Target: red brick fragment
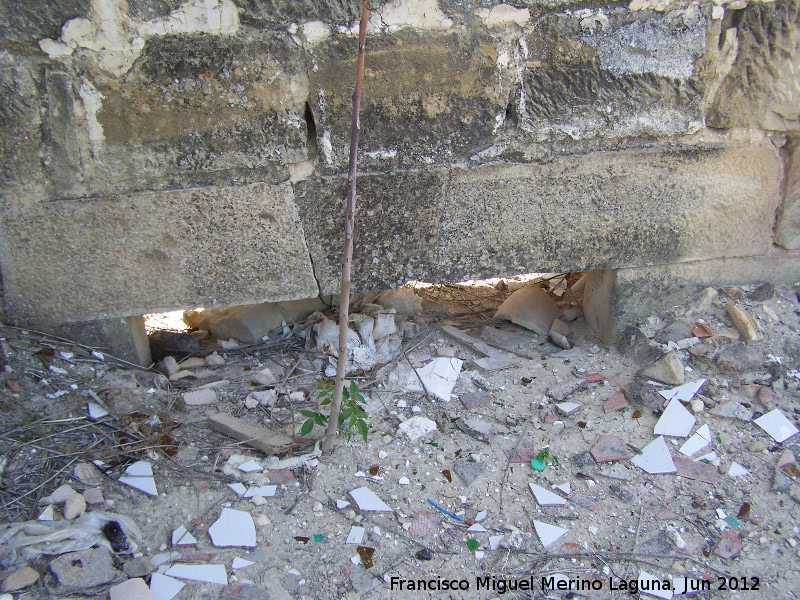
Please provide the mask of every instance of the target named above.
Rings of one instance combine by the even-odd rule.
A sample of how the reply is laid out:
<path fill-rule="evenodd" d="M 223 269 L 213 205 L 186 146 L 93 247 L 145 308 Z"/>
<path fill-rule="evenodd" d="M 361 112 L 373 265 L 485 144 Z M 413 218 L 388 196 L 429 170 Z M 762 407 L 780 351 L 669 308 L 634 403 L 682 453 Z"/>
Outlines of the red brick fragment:
<path fill-rule="evenodd" d="M 591 383 L 603 381 L 605 380 L 605 377 L 601 374 L 597 373 L 593 373 L 585 376 L 584 379 L 586 382 Z"/>
<path fill-rule="evenodd" d="M 509 449 L 504 451 L 509 462 L 514 463 L 523 463 L 530 462 L 539 452 L 536 447 L 528 447 L 524 446 L 516 449 Z"/>
<path fill-rule="evenodd" d="M 730 559 L 733 558 L 739 554 L 743 548 L 743 545 L 740 540 L 738 534 L 732 531 L 726 531 L 721 537 L 713 552 L 719 556 Z"/>
<path fill-rule="evenodd" d="M 716 482 L 718 471 L 716 466 L 693 460 L 674 456 L 673 461 L 677 470 L 676 475 L 712 484 Z"/>
<path fill-rule="evenodd" d="M 600 436 L 596 444 L 590 449 L 591 455 L 597 463 L 607 462 L 617 460 L 621 460 L 630 459 L 632 456 L 622 439 L 616 436 L 606 434 Z"/>
<path fill-rule="evenodd" d="M 627 400 L 622 392 L 616 392 L 607 400 L 603 403 L 604 412 L 608 413 L 615 410 L 619 410 L 628 406 Z"/>
<path fill-rule="evenodd" d="M 286 483 L 295 479 L 293 472 L 287 468 L 282 469 L 267 469 L 266 473 L 270 484 L 274 485 L 278 485 Z"/>

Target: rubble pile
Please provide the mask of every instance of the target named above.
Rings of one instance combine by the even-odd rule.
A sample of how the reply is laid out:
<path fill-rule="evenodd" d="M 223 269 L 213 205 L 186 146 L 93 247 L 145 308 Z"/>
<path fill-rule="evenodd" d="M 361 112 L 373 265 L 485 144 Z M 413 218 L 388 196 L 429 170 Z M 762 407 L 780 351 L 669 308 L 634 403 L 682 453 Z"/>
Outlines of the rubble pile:
<path fill-rule="evenodd" d="M 414 292 L 409 288 L 355 300 L 348 331 L 347 376 L 362 397 L 368 437 L 340 435 L 330 456 L 319 452 L 322 427 L 300 435 L 306 414 L 328 415 L 322 399 L 339 356 L 336 311 L 317 310 L 301 320 L 285 322 L 254 340 L 218 339 L 201 330 L 159 336 L 168 348 L 154 370 L 134 369 L 106 353 L 28 331 L 3 326 L 0 488 L 5 523 L 0 529 L 0 592 L 30 598 L 382 598 L 399 593 L 414 597 L 495 598 L 507 591 L 529 592 L 529 597 L 607 598 L 636 590 L 641 597 L 670 598 L 694 592 L 790 597 L 800 578 L 800 435 L 800 301 L 795 290 L 763 286 L 708 289 L 700 296 L 626 328 L 616 348 L 602 348 L 581 316 L 580 277 L 494 283 L 491 302 L 485 285 L 469 299 L 469 287 Z"/>

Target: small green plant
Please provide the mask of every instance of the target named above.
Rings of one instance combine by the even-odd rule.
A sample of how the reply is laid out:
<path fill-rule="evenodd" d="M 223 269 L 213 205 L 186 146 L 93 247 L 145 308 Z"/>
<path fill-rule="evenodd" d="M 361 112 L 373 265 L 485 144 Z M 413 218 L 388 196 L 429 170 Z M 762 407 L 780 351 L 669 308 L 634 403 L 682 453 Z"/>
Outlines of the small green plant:
<path fill-rule="evenodd" d="M 365 401 L 355 381 L 351 380 L 349 386 L 344 387 L 342 393 L 342 406 L 338 418 L 338 427 L 343 430 L 349 441 L 352 428 L 356 427 L 366 444 L 367 440 L 368 428 L 366 421 L 367 415 L 363 408 Z M 307 417 L 300 429 L 300 436 L 308 435 L 317 424 L 324 429 L 328 426 L 328 416 L 318 412 L 306 410 L 299 410 L 300 414 Z M 323 380 L 318 383 L 320 406 L 330 405 L 332 401 L 334 392 L 334 383 L 330 380 Z"/>

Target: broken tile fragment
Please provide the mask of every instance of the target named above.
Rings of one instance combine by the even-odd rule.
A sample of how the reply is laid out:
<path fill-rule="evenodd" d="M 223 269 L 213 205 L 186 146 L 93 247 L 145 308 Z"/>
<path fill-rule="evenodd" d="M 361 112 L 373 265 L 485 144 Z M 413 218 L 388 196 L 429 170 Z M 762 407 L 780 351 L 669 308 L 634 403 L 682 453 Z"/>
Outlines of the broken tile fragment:
<path fill-rule="evenodd" d="M 488 443 L 492 434 L 492 424 L 477 417 L 461 417 L 455 422 L 458 428 L 465 433 L 477 439 Z"/>
<path fill-rule="evenodd" d="M 460 396 L 460 400 L 466 409 L 470 409 L 489 403 L 493 397 L 488 392 L 482 391 L 474 392 L 465 393 Z"/>
<path fill-rule="evenodd" d="M 540 541 L 545 548 L 567 533 L 569 530 L 557 526 L 544 523 L 540 521 L 534 520 L 533 522 L 535 530 Z"/>
<path fill-rule="evenodd" d="M 185 526 L 181 525 L 173 532 L 171 538 L 171 542 L 173 546 L 192 545 L 196 544 L 197 542 L 196 538 L 190 533 L 188 531 Z"/>
<path fill-rule="evenodd" d="M 683 385 L 673 388 L 659 391 L 659 394 L 667 400 L 677 399 L 686 402 L 691 401 L 694 396 L 702 387 L 705 383 L 707 379 L 700 379 L 700 380 L 683 384 Z"/>
<path fill-rule="evenodd" d="M 256 536 L 255 525 L 249 512 L 241 511 L 224 507 L 218 520 L 207 530 L 215 547 L 256 547 Z"/>
<path fill-rule="evenodd" d="M 483 358 L 474 359 L 475 364 L 482 369 L 486 371 L 498 371 L 508 369 L 516 366 L 520 363 L 518 358 L 499 352 Z"/>
<path fill-rule="evenodd" d="M 731 477 L 740 477 L 748 475 L 750 472 L 744 467 L 735 462 L 732 462 L 728 471 L 728 475 Z"/>
<path fill-rule="evenodd" d="M 465 485 L 469 486 L 486 468 L 486 464 L 464 459 L 460 459 L 455 462 L 454 469 L 457 475 L 461 478 Z"/>
<path fill-rule="evenodd" d="M 584 376 L 584 380 L 589 383 L 599 382 L 605 380 L 605 378 L 602 374 L 598 373 L 593 373 L 588 375 Z"/>
<path fill-rule="evenodd" d="M 218 398 L 214 389 L 209 388 L 206 388 L 184 393 L 183 398 L 186 405 L 191 406 L 202 406 L 216 403 Z"/>
<path fill-rule="evenodd" d="M 270 455 L 283 453 L 291 449 L 294 442 L 291 437 L 279 431 L 273 431 L 238 418 L 226 413 L 219 413 L 208 417 L 208 424 L 211 429 Z"/>
<path fill-rule="evenodd" d="M 731 559 L 738 555 L 743 550 L 743 545 L 739 538 L 738 534 L 732 531 L 725 531 L 722 535 L 713 552 L 721 557 Z"/>
<path fill-rule="evenodd" d="M 423 509 L 414 518 L 409 525 L 408 532 L 414 539 L 423 540 L 432 538 L 440 533 L 441 522 L 438 513 Z"/>
<path fill-rule="evenodd" d="M 513 292 L 496 311 L 494 318 L 508 320 L 516 324 L 531 330 L 541 335 L 547 335 L 559 312 L 555 302 L 539 285 L 531 283 Z"/>
<path fill-rule="evenodd" d="M 290 468 L 274 469 L 267 468 L 264 473 L 267 477 L 269 483 L 275 485 L 280 485 L 296 479 Z"/>
<path fill-rule="evenodd" d="M 694 459 L 694 461 L 705 461 L 709 462 L 709 463 L 718 459 L 719 458 L 715 451 L 710 452 L 704 455 Z"/>
<path fill-rule="evenodd" d="M 604 402 L 603 407 L 605 413 L 611 412 L 617 410 L 619 410 L 628 406 L 628 403 L 625 396 L 622 392 L 617 392 L 614 394 Z"/>
<path fill-rule="evenodd" d="M 710 410 L 709 413 L 713 415 L 725 418 L 736 419 L 747 421 L 751 420 L 753 413 L 738 402 L 734 400 L 729 400 Z"/>
<path fill-rule="evenodd" d="M 686 456 L 691 456 L 711 443 L 711 434 L 709 426 L 706 424 L 701 427 L 680 447 L 679 451 Z"/>
<path fill-rule="evenodd" d="M 644 594 L 667 600 L 671 600 L 673 597 L 672 585 L 669 589 L 662 589 L 664 580 L 651 575 L 644 571 L 640 571 L 638 578 L 638 589 Z M 679 589 L 682 593 L 683 588 Z"/>
<path fill-rule="evenodd" d="M 776 467 L 792 477 L 800 477 L 800 469 L 797 464 L 794 454 L 791 450 L 786 450 L 779 458 L 777 462 Z"/>
<path fill-rule="evenodd" d="M 675 457 L 673 461 L 677 471 L 678 476 L 701 481 L 712 484 L 716 482 L 717 478 L 717 467 L 713 465 L 702 462 L 680 457 Z"/>
<path fill-rule="evenodd" d="M 496 551 L 499 547 L 505 536 L 503 535 L 499 535 L 495 536 L 489 536 L 489 545 L 491 551 Z"/>
<path fill-rule="evenodd" d="M 579 403 L 569 402 L 565 402 L 563 403 L 558 403 L 555 405 L 558 411 L 565 415 L 569 415 L 575 412 L 583 406 Z"/>
<path fill-rule="evenodd" d="M 526 446 L 522 445 L 514 449 L 507 449 L 503 451 L 510 463 L 529 463 L 538 453 L 537 447 L 533 446 Z"/>
<path fill-rule="evenodd" d="M 222 585 L 228 585 L 227 572 L 225 566 L 220 564 L 197 565 L 181 564 L 176 564 L 169 568 L 164 574 L 169 577 Z"/>
<path fill-rule="evenodd" d="M 765 431 L 778 442 L 781 443 L 792 437 L 798 433 L 798 429 L 791 423 L 779 409 L 774 409 L 753 422 Z"/>
<path fill-rule="evenodd" d="M 138 461 L 127 468 L 124 475 L 118 481 L 153 496 L 157 496 L 158 494 L 155 481 L 153 475 L 151 464 L 146 461 Z"/>
<path fill-rule="evenodd" d="M 671 456 L 665 440 L 663 436 L 659 436 L 652 442 L 643 449 L 641 454 L 634 457 L 631 462 L 651 474 L 672 473 L 676 472 L 676 467 Z"/>
<path fill-rule="evenodd" d="M 357 526 L 351 526 L 351 529 L 348 535 L 346 542 L 347 544 L 351 544 L 360 545 L 363 541 L 364 536 L 365 532 L 365 528 Z"/>
<path fill-rule="evenodd" d="M 232 484 L 228 484 L 228 487 L 236 493 L 240 498 L 246 492 L 246 488 L 241 482 L 237 482 Z"/>
<path fill-rule="evenodd" d="M 235 569 L 240 569 L 248 567 L 253 565 L 256 563 L 253 561 L 247 560 L 239 557 L 235 557 L 232 562 L 232 569 L 237 570 Z"/>
<path fill-rule="evenodd" d="M 475 523 L 467 529 L 468 532 L 475 533 L 486 533 L 487 531 L 482 525 Z"/>
<path fill-rule="evenodd" d="M 240 470 L 247 473 L 259 471 L 263 471 L 263 467 L 255 460 L 251 459 L 239 465 L 238 468 Z"/>
<path fill-rule="evenodd" d="M 599 437 L 597 442 L 590 450 L 591 455 L 597 463 L 628 459 L 632 456 L 622 439 L 614 435 L 604 434 Z"/>
<path fill-rule="evenodd" d="M 557 402 L 561 402 L 576 391 L 578 390 L 586 384 L 585 380 L 578 378 L 573 378 L 559 384 L 554 387 L 547 390 L 546 395 Z"/>
<path fill-rule="evenodd" d="M 109 411 L 97 404 L 89 402 L 91 403 L 87 403 L 87 407 L 90 419 L 97 420 L 109 414 Z"/>
<path fill-rule="evenodd" d="M 129 579 L 119 584 L 110 587 L 109 592 L 109 600 L 154 600 L 149 588 L 141 577 Z"/>
<path fill-rule="evenodd" d="M 623 481 L 631 481 L 633 478 L 629 471 L 622 464 L 616 463 L 600 471 L 600 475 L 606 477 Z"/>
<path fill-rule="evenodd" d="M 252 486 L 246 490 L 243 496 L 245 498 L 250 498 L 255 496 L 268 497 L 272 497 L 276 495 L 277 485 L 266 485 L 264 486 Z"/>
<path fill-rule="evenodd" d="M 678 399 L 673 399 L 669 403 L 655 426 L 654 431 L 654 435 L 663 435 L 675 437 L 687 437 L 696 422 L 696 418 L 684 407 Z"/>
<path fill-rule="evenodd" d="M 562 497 L 544 488 L 533 483 L 529 483 L 529 486 L 538 503 L 543 506 L 554 505 L 562 505 L 566 504 L 566 500 Z"/>
<path fill-rule="evenodd" d="M 381 500 L 373 491 L 366 487 L 362 487 L 353 490 L 348 494 L 359 510 L 367 512 L 392 512 L 392 509 Z"/>
<path fill-rule="evenodd" d="M 569 482 L 565 482 L 567 483 L 553 485 L 553 487 L 560 490 L 561 491 L 566 494 L 570 494 L 571 492 L 571 485 Z"/>
<path fill-rule="evenodd" d="M 576 504 L 593 512 L 597 508 L 598 508 L 602 501 L 594 497 L 589 496 L 580 492 L 571 495 L 570 500 Z"/>

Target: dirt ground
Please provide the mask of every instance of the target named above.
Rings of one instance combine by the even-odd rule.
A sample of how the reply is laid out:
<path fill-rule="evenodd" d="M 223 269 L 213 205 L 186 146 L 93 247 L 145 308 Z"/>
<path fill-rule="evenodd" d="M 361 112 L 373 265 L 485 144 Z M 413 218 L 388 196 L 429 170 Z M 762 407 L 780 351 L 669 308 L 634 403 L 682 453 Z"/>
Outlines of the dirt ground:
<path fill-rule="evenodd" d="M 272 457 L 207 428 L 208 416 L 226 412 L 259 426 L 298 432 L 304 418 L 297 410 L 315 410 L 319 382 L 331 360 L 315 348 L 313 321 L 293 325 L 257 344 L 226 349 L 205 337 L 194 354 L 202 358 L 216 352 L 225 362 L 196 360 L 186 377 L 172 381 L 162 374 L 119 363 L 101 352 L 32 332 L 3 326 L 0 443 L 3 470 L 0 482 L 4 527 L 0 532 L 1 579 L 28 565 L 41 575 L 32 585 L 12 593 L 14 598 L 109 598 L 109 588 L 137 575 L 147 581 L 177 564 L 222 565 L 228 585 L 187 581 L 175 598 L 269 599 L 302 598 L 634 598 L 671 597 L 672 591 L 632 592 L 648 575 L 683 592 L 685 578 L 705 598 L 800 598 L 800 471 L 794 461 L 800 450 L 800 434 L 779 443 L 752 420 L 777 409 L 795 426 L 800 416 L 800 305 L 795 289 L 723 288 L 704 298 L 694 298 L 627 329 L 623 349 L 605 348 L 580 316 L 569 322 L 569 351 L 522 327 L 490 320 L 495 308 L 522 282 L 505 281 L 473 286 L 418 287 L 426 312 L 396 318 L 403 346 L 392 366 L 353 376 L 367 400 L 369 437 L 339 435 L 332 455 L 310 456 L 314 441 L 297 439 L 293 451 Z M 35 519 L 46 506 L 41 500 L 66 483 L 90 501 L 85 512 L 128 516 L 140 530 L 140 544 L 128 530 L 128 548 L 114 554 L 110 581 L 70 580 L 50 564 L 70 554 L 58 553 L 56 541 L 11 550 L 11 526 Z M 684 408 L 696 419 L 689 435 L 708 424 L 712 442 L 689 458 L 678 451 L 688 436 L 664 438 L 675 463 L 715 452 L 718 458 L 676 474 L 649 474 L 630 460 L 658 437 L 653 433 L 667 402 L 656 392 L 677 387 L 652 383 L 635 373 L 675 346 L 686 383 L 707 380 Z M 448 324 L 479 339 L 485 326 L 518 334 L 520 352 L 496 352 L 519 363 L 505 370 L 487 371 L 475 364 L 484 354 L 441 329 Z M 408 390 L 406 378 L 439 356 L 464 359 L 449 401 Z M 255 547 L 216 547 L 208 531 L 227 508 L 249 513 L 255 526 Z M 764 339 L 743 344 L 725 307 L 731 303 L 756 318 Z M 150 462 L 158 494 L 151 495 L 117 481 L 137 461 Z M 365 486 L 389 506 L 386 512 L 360 511 L 348 493 Z M 570 279 L 549 281 L 561 309 L 580 310 Z M 597 463 L 601 435 L 618 436 L 627 458 Z M 412 441 L 399 425 L 417 416 L 436 422 L 436 429 Z M 551 396 L 575 379 L 584 381 L 562 400 L 582 405 L 574 413 L 562 414 Z M 228 485 L 238 482 L 248 486 L 275 485 L 275 495 L 243 498 Z M 204 385 L 217 396 L 210 404 L 192 406 L 183 395 Z M 564 504 L 540 505 L 529 483 L 553 492 Z M 277 391 L 273 404 L 246 403 L 251 391 Z M 197 542 L 173 547 L 173 532 L 183 525 Z M 628 406 L 606 412 L 603 403 L 622 391 Z M 528 464 L 546 448 L 550 459 L 541 473 Z M 481 431 L 459 426 L 458 418 L 479 418 L 486 426 Z M 277 380 L 259 385 L 253 377 L 267 367 Z M 86 411 L 89 402 L 109 412 L 93 420 Z M 567 531 L 545 547 L 542 543 L 553 530 L 550 525 Z M 361 543 L 348 542 L 353 527 L 364 527 Z M 237 467 L 252 458 L 260 468 L 248 474 Z M 63 521 L 64 504 L 55 504 L 54 520 Z M 748 472 L 740 477 L 729 473 L 734 462 Z M 543 578 L 553 586 L 563 581 L 561 590 L 543 590 Z M 233 569 L 237 557 L 254 564 Z M 101 461 L 96 471 L 77 465 Z M 107 532 L 96 541 L 110 546 Z"/>

